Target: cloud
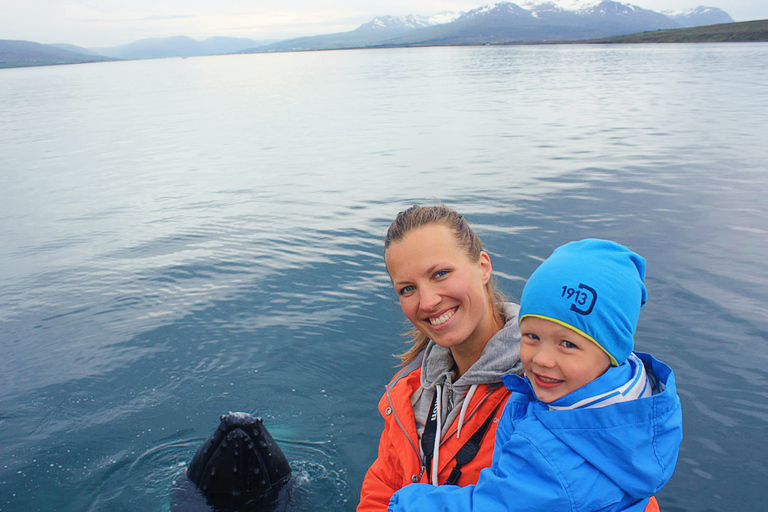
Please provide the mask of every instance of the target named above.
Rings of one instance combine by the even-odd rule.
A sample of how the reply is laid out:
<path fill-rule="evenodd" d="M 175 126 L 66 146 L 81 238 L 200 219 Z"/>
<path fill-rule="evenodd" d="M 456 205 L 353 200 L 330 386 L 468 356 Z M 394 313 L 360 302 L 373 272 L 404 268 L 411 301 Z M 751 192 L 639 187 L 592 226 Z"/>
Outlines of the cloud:
<path fill-rule="evenodd" d="M 196 18 L 197 14 L 166 12 L 147 12 L 141 9 L 118 9 L 106 10 L 82 3 L 78 4 L 71 4 L 66 7 L 64 11 L 65 18 L 74 23 L 129 23 L 147 21 L 165 21 Z"/>
<path fill-rule="evenodd" d="M 75 21 L 85 23 L 125 23 L 149 21 L 164 21 L 196 18 L 196 15 L 187 14 L 185 15 L 171 15 L 161 16 L 157 15 L 134 18 L 120 18 L 110 17 L 88 18 L 82 18 L 74 20 Z"/>
<path fill-rule="evenodd" d="M 138 19 L 137 21 L 154 21 L 158 20 L 161 21 L 165 20 L 182 19 L 195 18 L 195 15 L 187 14 L 180 14 L 176 15 L 153 15 Z"/>

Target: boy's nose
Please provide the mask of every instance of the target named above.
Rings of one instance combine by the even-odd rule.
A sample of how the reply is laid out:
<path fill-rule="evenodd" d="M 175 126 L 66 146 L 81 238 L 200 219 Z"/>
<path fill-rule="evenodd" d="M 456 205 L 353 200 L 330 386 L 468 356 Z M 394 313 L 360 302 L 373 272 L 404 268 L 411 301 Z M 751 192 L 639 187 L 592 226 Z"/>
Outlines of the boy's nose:
<path fill-rule="evenodd" d="M 553 367 L 555 363 L 552 351 L 549 347 L 544 346 L 540 346 L 533 356 L 532 360 L 534 364 L 543 367 Z"/>

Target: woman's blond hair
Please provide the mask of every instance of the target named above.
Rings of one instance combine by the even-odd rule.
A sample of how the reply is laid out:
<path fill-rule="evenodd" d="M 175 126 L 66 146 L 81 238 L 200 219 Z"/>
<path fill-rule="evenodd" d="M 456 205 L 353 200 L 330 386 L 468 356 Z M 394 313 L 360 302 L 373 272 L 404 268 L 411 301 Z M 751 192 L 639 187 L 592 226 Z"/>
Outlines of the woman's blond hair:
<path fill-rule="evenodd" d="M 463 217 L 451 208 L 441 204 L 437 206 L 430 206 L 426 207 L 415 205 L 399 213 L 388 229 L 384 242 L 385 253 L 392 243 L 402 240 L 409 232 L 431 224 L 440 223 L 451 229 L 459 246 L 465 249 L 467 254 L 471 261 L 478 261 L 484 248 L 482 242 Z M 409 337 L 410 348 L 404 353 L 395 355 L 400 361 L 401 366 L 407 364 L 417 357 L 425 348 L 430 339 L 415 327 L 404 334 Z M 486 284 L 487 295 L 492 305 L 494 319 L 503 326 L 504 320 L 503 308 L 505 300 L 504 295 L 496 288 L 493 277 Z"/>

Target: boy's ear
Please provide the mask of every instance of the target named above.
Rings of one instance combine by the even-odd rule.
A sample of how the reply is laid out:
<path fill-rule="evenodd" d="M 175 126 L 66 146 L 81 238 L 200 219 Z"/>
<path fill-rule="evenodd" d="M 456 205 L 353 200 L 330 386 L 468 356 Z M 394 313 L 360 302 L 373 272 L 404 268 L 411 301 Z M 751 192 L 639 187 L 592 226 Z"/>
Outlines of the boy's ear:
<path fill-rule="evenodd" d="M 483 285 L 487 284 L 491 277 L 492 273 L 492 265 L 490 257 L 485 251 L 481 251 L 479 261 L 480 268 L 482 273 Z"/>

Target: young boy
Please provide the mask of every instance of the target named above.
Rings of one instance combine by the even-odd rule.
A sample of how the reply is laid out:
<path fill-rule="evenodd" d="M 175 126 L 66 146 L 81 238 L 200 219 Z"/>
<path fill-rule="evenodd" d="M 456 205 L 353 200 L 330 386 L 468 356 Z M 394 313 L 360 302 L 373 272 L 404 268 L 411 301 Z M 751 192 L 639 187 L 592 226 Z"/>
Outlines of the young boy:
<path fill-rule="evenodd" d="M 498 426 L 492 466 L 482 471 L 477 485 L 464 486 L 412 484 L 395 493 L 390 502 L 389 512 L 436 511 L 641 511 L 656 508 L 655 500 L 648 500 L 664 486 L 673 473 L 682 437 L 682 414 L 672 369 L 647 354 L 633 353 L 633 338 L 641 307 L 646 303 L 645 259 L 620 245 L 606 240 L 589 239 L 570 243 L 555 250 L 530 277 L 523 291 L 519 316 L 522 336 L 520 355 L 526 377 L 511 375 L 503 378 L 506 386 L 513 391 Z"/>

